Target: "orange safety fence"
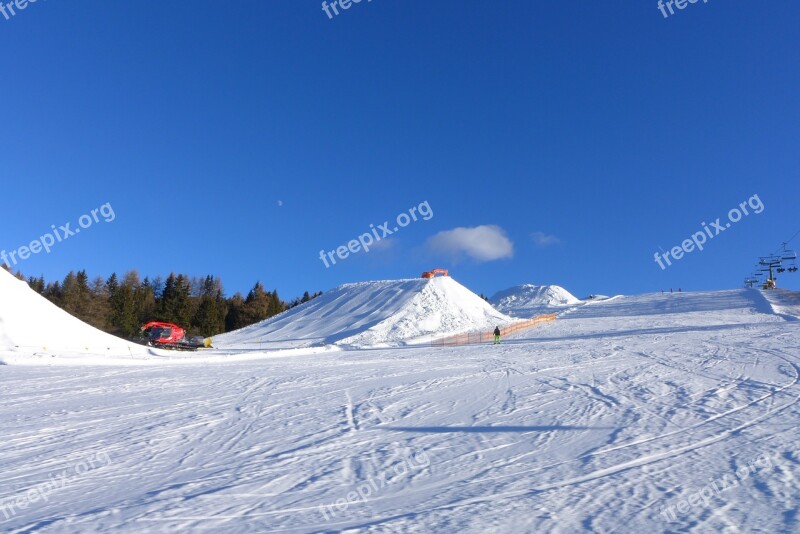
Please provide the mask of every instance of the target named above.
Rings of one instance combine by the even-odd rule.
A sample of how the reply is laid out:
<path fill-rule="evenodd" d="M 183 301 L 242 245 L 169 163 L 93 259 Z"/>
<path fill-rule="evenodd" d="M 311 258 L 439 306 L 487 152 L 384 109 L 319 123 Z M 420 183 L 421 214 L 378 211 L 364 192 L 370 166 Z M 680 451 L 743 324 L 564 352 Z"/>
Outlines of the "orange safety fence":
<path fill-rule="evenodd" d="M 490 331 L 472 332 L 431 340 L 431 346 L 451 346 L 473 344 L 494 341 L 494 330 Z M 501 328 L 501 338 L 511 334 L 533 328 L 543 323 L 556 321 L 556 314 L 547 314 L 545 315 L 540 315 L 534 318 L 514 323 Z"/>

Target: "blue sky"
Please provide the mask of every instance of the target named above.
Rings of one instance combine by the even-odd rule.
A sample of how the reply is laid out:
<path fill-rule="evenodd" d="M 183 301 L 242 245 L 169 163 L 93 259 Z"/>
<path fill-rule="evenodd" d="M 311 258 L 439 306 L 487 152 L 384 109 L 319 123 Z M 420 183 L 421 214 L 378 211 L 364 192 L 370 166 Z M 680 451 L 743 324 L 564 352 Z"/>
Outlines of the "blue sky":
<path fill-rule="evenodd" d="M 61 278 L 71 269 L 85 268 L 91 276 L 136 268 L 143 274 L 217 274 L 229 293 L 248 290 L 257 279 L 287 298 L 351 281 L 412 277 L 441 266 L 474 291 L 488 294 L 521 283 L 556 283 L 581 296 L 676 289 L 693 290 L 739 287 L 757 259 L 799 231 L 800 95 L 800 6 L 795 2 L 699 2 L 665 19 L 653 0 L 618 2 L 585 0 L 482 2 L 363 1 L 329 20 L 317 1 L 131 2 L 38 0 L 7 20 L 0 15 L 0 70 L 4 80 L 0 116 L 0 177 L 2 189 L 0 249 L 13 251 L 51 230 L 109 202 L 116 216 L 16 265 L 26 274 Z M 434 215 L 414 222 L 365 255 L 362 251 L 326 268 L 319 256 L 349 241 L 425 201 Z M 756 194 L 765 206 L 662 271 L 654 260 L 655 252 L 672 248 Z M 800 289 L 800 274 L 785 274 L 778 285 Z"/>

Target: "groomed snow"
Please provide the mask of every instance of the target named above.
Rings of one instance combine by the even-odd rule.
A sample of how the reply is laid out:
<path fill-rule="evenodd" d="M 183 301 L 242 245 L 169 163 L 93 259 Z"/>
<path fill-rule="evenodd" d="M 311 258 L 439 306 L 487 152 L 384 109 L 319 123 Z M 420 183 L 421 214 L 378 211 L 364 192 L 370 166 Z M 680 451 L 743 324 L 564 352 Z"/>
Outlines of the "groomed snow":
<path fill-rule="evenodd" d="M 304 533 L 333 531 L 482 533 L 491 532 L 798 532 L 800 499 L 800 321 L 790 314 L 797 292 L 730 291 L 624 296 L 573 308 L 558 320 L 492 345 L 438 348 L 414 346 L 360 350 L 298 349 L 270 353 L 248 352 L 254 361 L 234 361 L 221 350 L 180 366 L 1 366 L 0 531 L 13 533 L 164 532 Z M 31 297 L 16 284 L 14 298 Z M 412 309 L 412 296 L 395 310 Z"/>

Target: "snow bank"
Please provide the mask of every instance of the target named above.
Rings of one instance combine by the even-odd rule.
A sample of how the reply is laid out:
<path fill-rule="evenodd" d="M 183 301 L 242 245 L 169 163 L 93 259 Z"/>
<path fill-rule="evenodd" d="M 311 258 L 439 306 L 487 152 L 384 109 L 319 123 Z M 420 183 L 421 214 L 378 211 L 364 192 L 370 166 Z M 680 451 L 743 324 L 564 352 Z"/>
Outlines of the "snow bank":
<path fill-rule="evenodd" d="M 800 291 L 794 291 L 783 289 L 761 291 L 757 290 L 753 291 L 759 291 L 770 304 L 774 312 L 788 320 L 796 320 L 800 319 Z"/>
<path fill-rule="evenodd" d="M 510 322 L 511 318 L 497 311 L 482 299 L 450 277 L 418 279 L 353 283 L 340 286 L 311 301 L 273 318 L 237 331 L 215 337 L 213 341 L 215 347 L 222 349 L 265 349 L 299 347 L 333 344 L 356 347 L 383 345 L 400 345 L 431 340 L 430 335 L 445 335 L 489 327 Z"/>
<path fill-rule="evenodd" d="M 33 359 L 45 360 L 55 356 L 68 356 L 85 358 L 87 354 L 98 360 L 119 357 L 129 358 L 136 356 L 146 357 L 149 353 L 147 348 L 105 333 L 83 322 L 62 310 L 34 291 L 24 282 L 19 280 L 3 269 L 0 269 L 0 360 L 10 358 L 29 357 Z"/>
<path fill-rule="evenodd" d="M 504 313 L 509 313 L 519 317 L 533 315 L 547 308 L 580 304 L 582 301 L 575 297 L 565 289 L 556 285 L 539 286 L 531 284 L 525 284 L 498 292 L 489 300 L 495 308 Z"/>

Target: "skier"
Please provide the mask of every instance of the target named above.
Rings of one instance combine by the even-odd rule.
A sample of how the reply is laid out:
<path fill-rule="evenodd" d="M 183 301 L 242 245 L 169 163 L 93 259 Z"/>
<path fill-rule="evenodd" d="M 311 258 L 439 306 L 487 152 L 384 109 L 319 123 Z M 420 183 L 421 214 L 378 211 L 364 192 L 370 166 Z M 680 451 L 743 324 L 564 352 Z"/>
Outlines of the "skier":
<path fill-rule="evenodd" d="M 494 333 L 494 344 L 499 344 L 500 342 L 501 330 L 500 332 L 499 326 L 495 328 Z"/>

